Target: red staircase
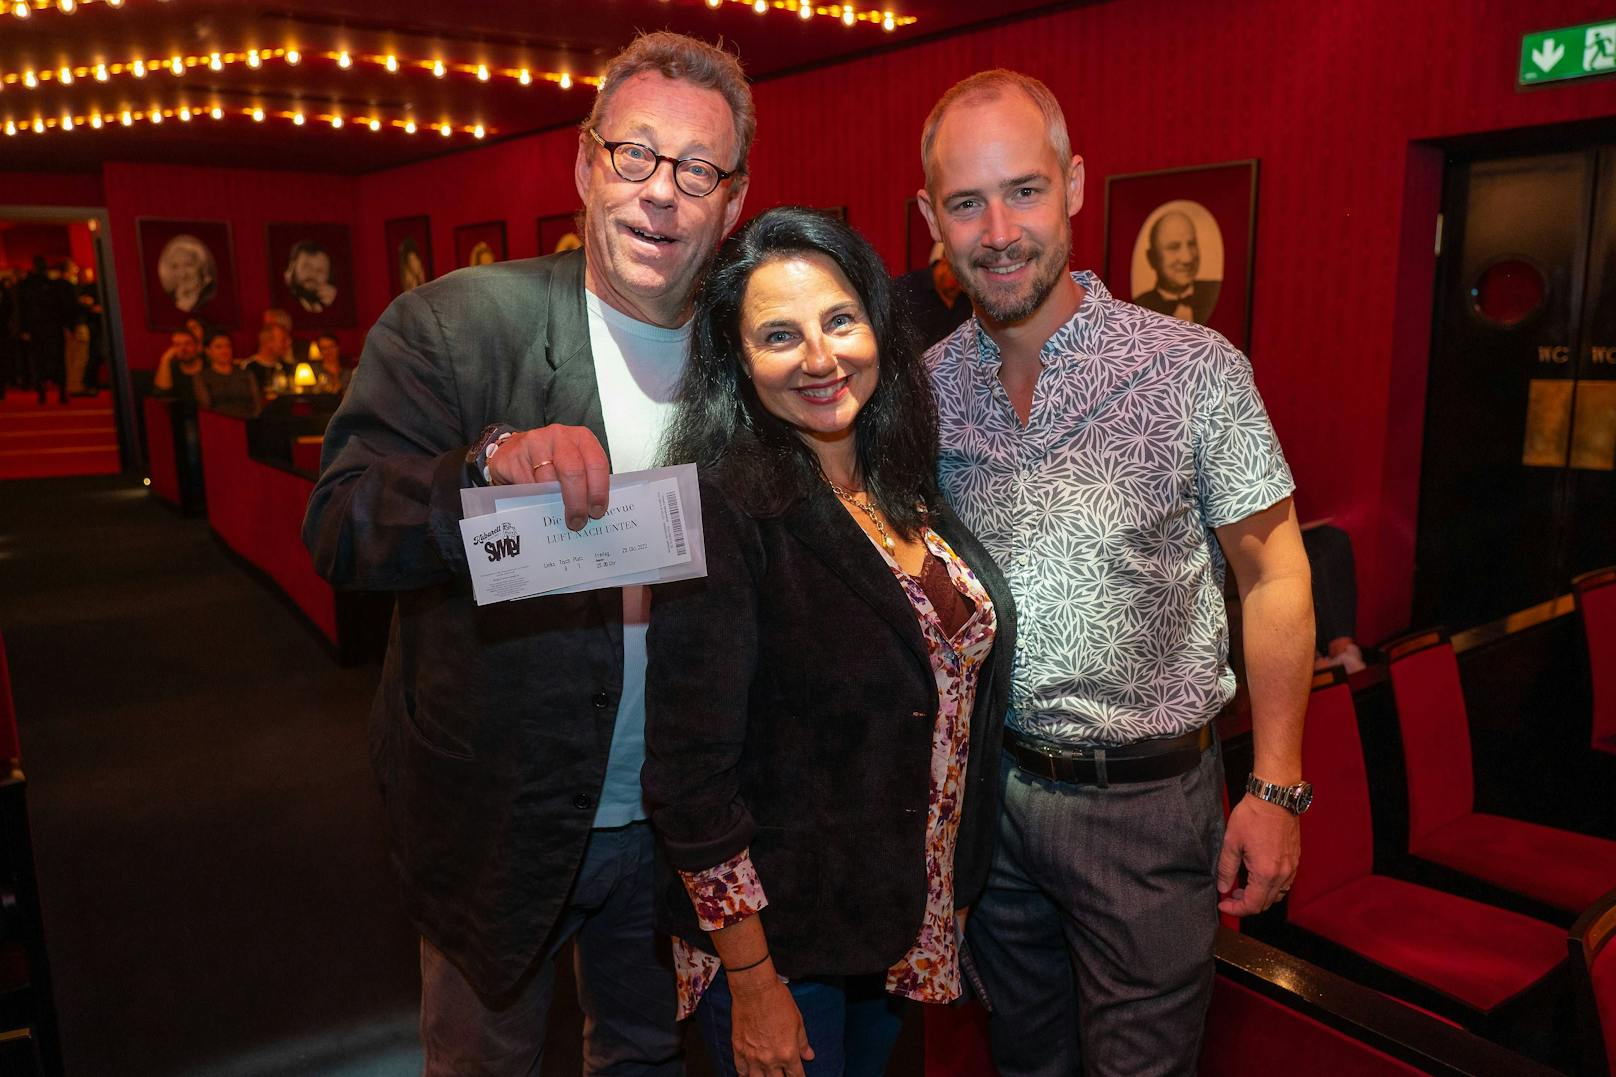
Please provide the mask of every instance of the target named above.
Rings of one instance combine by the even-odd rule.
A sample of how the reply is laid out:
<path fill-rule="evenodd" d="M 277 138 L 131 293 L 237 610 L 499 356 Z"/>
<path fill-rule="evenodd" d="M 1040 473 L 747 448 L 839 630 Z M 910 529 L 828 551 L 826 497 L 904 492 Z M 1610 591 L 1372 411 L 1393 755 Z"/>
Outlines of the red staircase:
<path fill-rule="evenodd" d="M 11 390 L 0 401 L 0 480 L 118 473 L 121 469 L 116 418 L 111 394 L 105 391 L 93 397 L 71 397 L 66 405 L 57 403 L 54 394 L 42 405 L 34 393 Z"/>

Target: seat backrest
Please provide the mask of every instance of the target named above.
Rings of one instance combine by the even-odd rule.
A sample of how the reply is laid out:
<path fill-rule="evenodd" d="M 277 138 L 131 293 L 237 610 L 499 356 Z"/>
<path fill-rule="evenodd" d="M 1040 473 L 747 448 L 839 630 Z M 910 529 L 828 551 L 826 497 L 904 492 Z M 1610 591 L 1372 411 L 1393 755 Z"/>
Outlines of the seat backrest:
<path fill-rule="evenodd" d="M 1300 818 L 1305 852 L 1289 895 L 1288 908 L 1294 911 L 1342 885 L 1373 871 L 1373 837 L 1367 778 L 1351 691 L 1340 670 L 1329 670 L 1314 679 L 1317 686 L 1310 696 L 1303 735 L 1303 773 L 1314 786 L 1314 805 Z"/>
<path fill-rule="evenodd" d="M 1588 654 L 1593 703 L 1591 744 L 1596 750 L 1616 754 L 1616 566 L 1585 574 L 1572 582 L 1582 622 Z"/>
<path fill-rule="evenodd" d="M 1572 984 L 1575 992 L 1582 1043 L 1583 1071 L 1590 1074 L 1604 1072 L 1616 1077 L 1616 890 L 1612 890 L 1584 912 L 1570 930 L 1568 941 Z"/>
<path fill-rule="evenodd" d="M 1411 846 L 1434 830 L 1474 810 L 1474 784 L 1468 718 L 1454 650 L 1442 633 L 1431 632 L 1386 644 L 1387 655 L 1404 755 L 1409 809 L 1409 838 Z"/>

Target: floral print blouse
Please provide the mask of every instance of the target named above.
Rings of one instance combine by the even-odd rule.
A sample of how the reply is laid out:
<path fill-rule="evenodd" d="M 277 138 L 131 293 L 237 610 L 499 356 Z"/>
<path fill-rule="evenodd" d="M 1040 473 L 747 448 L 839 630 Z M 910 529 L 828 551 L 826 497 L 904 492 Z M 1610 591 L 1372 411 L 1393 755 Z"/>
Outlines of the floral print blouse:
<path fill-rule="evenodd" d="M 919 579 L 905 572 L 881 546 L 876 545 L 917 614 L 934 673 L 939 703 L 932 739 L 925 855 L 927 898 L 920 930 L 911 948 L 887 971 L 885 990 L 900 996 L 926 1002 L 949 1002 L 961 994 L 959 948 L 954 919 L 954 862 L 977 681 L 981 663 L 990 654 L 997 627 L 996 611 L 984 586 L 941 536 L 928 527 L 921 534 L 926 550 L 946 567 L 949 582 L 975 607 L 970 618 L 950 637 Z M 769 903 L 747 849 L 729 860 L 700 872 L 680 872 L 703 931 L 716 931 L 761 911 Z M 691 1015 L 721 968 L 718 958 L 676 937 L 673 941 L 680 1020 Z"/>

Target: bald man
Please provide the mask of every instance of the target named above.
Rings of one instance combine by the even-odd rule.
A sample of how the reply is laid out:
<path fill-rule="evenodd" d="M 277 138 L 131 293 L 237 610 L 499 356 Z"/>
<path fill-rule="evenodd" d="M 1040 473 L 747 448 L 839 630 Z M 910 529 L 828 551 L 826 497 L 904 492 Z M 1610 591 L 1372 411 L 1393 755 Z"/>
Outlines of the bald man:
<path fill-rule="evenodd" d="M 1200 264 L 1200 252 L 1194 224 L 1186 214 L 1175 211 L 1161 215 L 1151 228 L 1147 258 L 1157 276 L 1156 287 L 1133 297 L 1133 302 L 1149 310 L 1199 324 L 1206 324 L 1217 301 L 1222 281 L 1197 280 Z"/>

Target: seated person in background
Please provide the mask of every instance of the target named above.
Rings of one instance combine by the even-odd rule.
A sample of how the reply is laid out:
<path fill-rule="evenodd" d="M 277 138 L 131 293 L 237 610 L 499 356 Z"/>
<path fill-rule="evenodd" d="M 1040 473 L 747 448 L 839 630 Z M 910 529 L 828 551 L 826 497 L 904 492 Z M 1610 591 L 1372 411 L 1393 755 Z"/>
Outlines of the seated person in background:
<path fill-rule="evenodd" d="M 296 365 L 291 357 L 291 336 L 289 331 L 276 322 L 267 322 L 259 331 L 259 348 L 252 356 L 240 361 L 239 365 L 254 377 L 261 392 L 282 390 L 290 383 Z"/>
<path fill-rule="evenodd" d="M 916 335 L 917 346 L 921 353 L 949 335 L 972 314 L 972 306 L 943 255 L 943 245 L 935 242 L 931 251 L 929 268 L 905 273 L 894 281 L 897 293 L 906 304 Z"/>
<path fill-rule="evenodd" d="M 316 372 L 318 380 L 317 391 L 324 393 L 341 393 L 345 391 L 352 376 L 353 370 L 343 366 L 340 345 L 334 335 L 328 332 L 323 332 L 316 339 L 315 343 L 318 350 L 319 362 Z"/>
<path fill-rule="evenodd" d="M 295 339 L 292 316 L 285 310 L 278 308 L 267 308 L 262 315 L 262 326 L 277 325 L 286 332 L 286 349 L 282 359 L 283 363 L 292 366 L 299 362 L 308 360 L 308 343 L 299 341 Z"/>
<path fill-rule="evenodd" d="M 1302 527 L 1302 540 L 1312 571 L 1312 587 L 1316 626 L 1316 649 L 1315 670 L 1339 666 L 1349 675 L 1365 668 L 1365 658 L 1355 638 L 1356 606 L 1355 572 L 1350 538 L 1344 530 L 1331 524 L 1319 522 Z"/>
<path fill-rule="evenodd" d="M 654 588 L 648 642 L 646 761 L 640 775 L 667 861 L 659 866 L 659 927 L 673 935 L 681 1018 L 692 1014 L 719 1073 L 804 1073 L 880 1073 L 901 1025 L 900 999 L 945 1003 L 961 996 L 957 917 L 984 887 L 997 815 L 1000 743 L 1013 650 L 1011 601 L 1000 573 L 936 489 L 937 419 L 925 370 L 902 322 L 882 261 L 845 223 L 812 210 L 788 207 L 765 212 L 724 245 L 696 297 L 690 355 L 666 442 L 665 459 L 700 465 L 708 577 Z"/>
<path fill-rule="evenodd" d="M 238 367 L 234 358 L 232 338 L 225 331 L 215 330 L 208 334 L 204 348 L 206 364 L 193 378 L 195 398 L 199 406 L 247 416 L 256 416 L 262 404 L 258 381 L 250 371 Z"/>
<path fill-rule="evenodd" d="M 194 404 L 193 379 L 204 367 L 199 340 L 186 327 L 172 331 L 170 347 L 161 356 L 152 381 L 154 395 L 169 396 Z"/>

